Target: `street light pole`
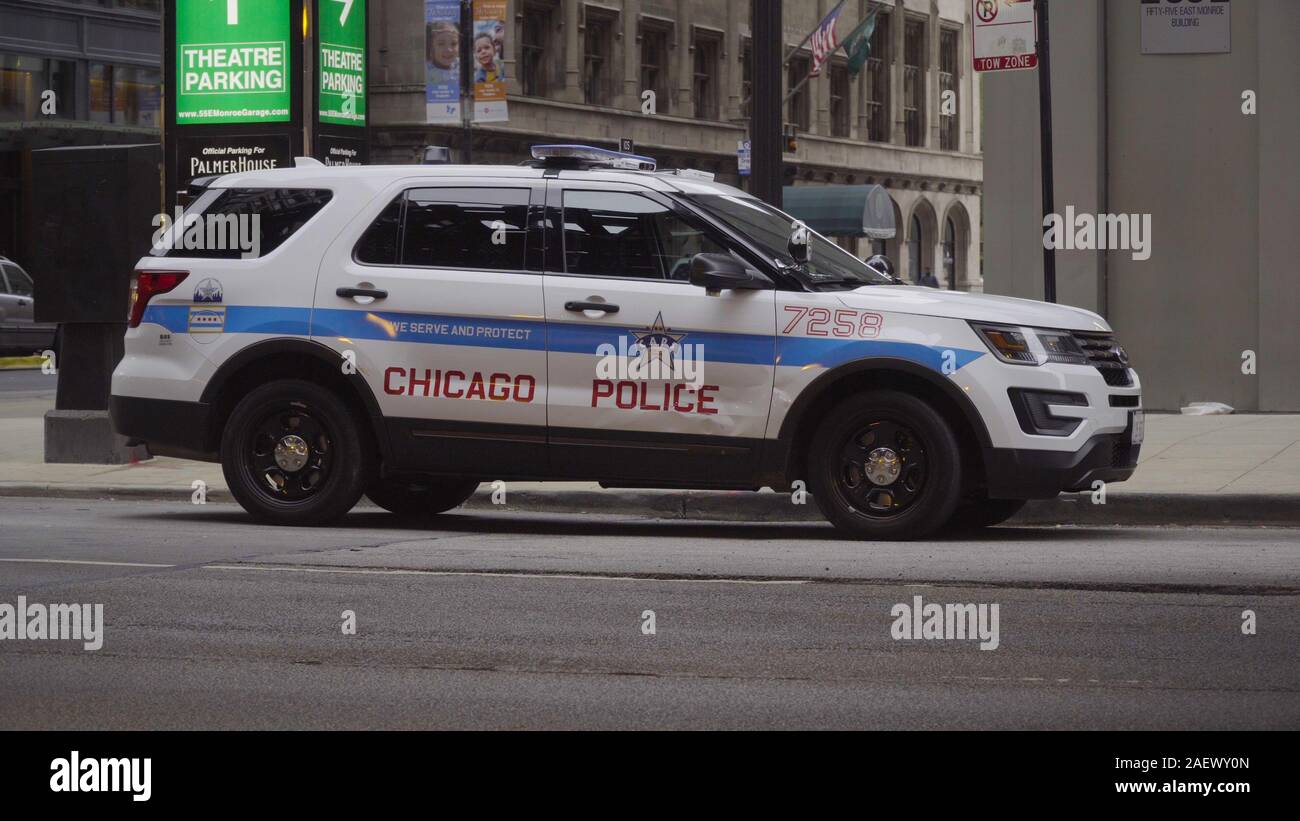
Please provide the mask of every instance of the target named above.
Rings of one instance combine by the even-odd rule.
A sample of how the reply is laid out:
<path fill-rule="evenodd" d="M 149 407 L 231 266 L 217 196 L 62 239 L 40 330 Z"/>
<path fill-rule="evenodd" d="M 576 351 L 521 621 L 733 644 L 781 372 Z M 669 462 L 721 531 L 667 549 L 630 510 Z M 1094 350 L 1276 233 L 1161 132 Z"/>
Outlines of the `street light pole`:
<path fill-rule="evenodd" d="M 753 75 L 750 111 L 751 177 L 752 193 L 758 198 L 776 207 L 781 207 L 783 181 L 782 158 L 783 153 L 781 92 L 782 86 L 782 13 L 780 0 L 751 0 L 751 11 Z"/>
<path fill-rule="evenodd" d="M 1052 113 L 1048 16 L 1048 0 L 1035 0 L 1037 23 L 1037 43 L 1040 119 L 1040 141 L 1042 192 L 1042 206 L 1044 221 L 1054 212 L 1054 191 Z M 1044 243 L 1043 255 L 1044 291 L 1044 302 L 1056 303 L 1056 282 L 1055 249 Z"/>

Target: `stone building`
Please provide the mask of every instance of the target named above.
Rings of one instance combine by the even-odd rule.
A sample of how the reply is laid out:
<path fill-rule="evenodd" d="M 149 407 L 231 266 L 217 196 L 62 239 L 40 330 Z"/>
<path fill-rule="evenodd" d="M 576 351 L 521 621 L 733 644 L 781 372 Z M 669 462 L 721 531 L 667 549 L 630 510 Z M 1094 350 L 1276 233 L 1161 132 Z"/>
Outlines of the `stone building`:
<path fill-rule="evenodd" d="M 541 142 L 576 142 L 616 147 L 620 138 L 632 138 L 637 151 L 656 157 L 662 166 L 697 168 L 715 173 L 720 180 L 745 186 L 738 172 L 737 147 L 747 137 L 751 55 L 749 0 L 508 0 L 504 61 L 508 92 L 509 122 L 474 125 L 470 144 L 473 162 L 518 162 L 527 157 L 529 146 Z M 980 86 L 970 70 L 970 4 L 964 0 L 846 0 L 837 31 L 843 39 L 872 8 L 878 13 L 868 65 L 851 79 L 843 51 L 785 104 L 785 120 L 796 136 L 796 148 L 785 156 L 787 184 L 885 185 L 893 200 L 898 232 L 893 240 L 876 242 L 909 281 L 929 269 L 946 288 L 982 290 L 980 243 L 982 172 Z M 426 145 L 449 146 L 457 162 L 467 157 L 464 129 L 425 123 L 424 72 L 425 38 L 423 1 L 375 3 L 370 15 L 372 162 L 415 162 Z M 798 45 L 835 4 L 834 0 L 805 0 L 783 4 L 784 40 L 791 57 L 784 72 L 786 93 L 808 73 L 812 50 Z M 860 256 L 873 252 L 867 239 L 838 240 Z M 645 91 L 653 92 L 654 114 L 643 114 Z"/>

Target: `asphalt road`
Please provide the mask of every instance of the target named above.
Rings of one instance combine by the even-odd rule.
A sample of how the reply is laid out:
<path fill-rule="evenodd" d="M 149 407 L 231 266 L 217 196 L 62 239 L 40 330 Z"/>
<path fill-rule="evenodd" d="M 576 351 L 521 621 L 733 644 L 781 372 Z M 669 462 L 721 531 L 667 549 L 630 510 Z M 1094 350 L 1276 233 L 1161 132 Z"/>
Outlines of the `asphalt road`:
<path fill-rule="evenodd" d="M 593 516 L 460 513 L 412 524 L 378 512 L 354 512 L 342 527 L 309 530 L 257 527 L 232 506 L 0 498 L 0 601 L 103 603 L 106 626 L 103 649 L 90 653 L 71 641 L 0 641 L 0 728 L 1300 728 L 1300 530 L 998 528 L 981 540 L 894 544 L 845 542 L 826 526 L 661 522 Z M 997 603 L 1000 646 L 985 652 L 970 640 L 896 641 L 890 609 L 919 595 L 928 603 Z M 1257 634 L 1242 635 L 1242 611 L 1255 611 Z M 340 630 L 344 609 L 356 612 L 357 635 Z M 654 610 L 656 635 L 642 634 L 642 613 Z"/>

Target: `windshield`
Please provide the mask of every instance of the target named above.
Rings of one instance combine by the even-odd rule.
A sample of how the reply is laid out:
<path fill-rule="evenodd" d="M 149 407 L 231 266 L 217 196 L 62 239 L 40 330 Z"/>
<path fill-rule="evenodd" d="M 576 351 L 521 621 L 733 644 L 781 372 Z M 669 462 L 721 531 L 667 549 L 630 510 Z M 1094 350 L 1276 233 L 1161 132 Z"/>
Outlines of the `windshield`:
<path fill-rule="evenodd" d="M 811 286 L 846 283 L 852 286 L 894 284 L 894 280 L 871 269 L 863 262 L 821 235 L 809 230 L 810 255 L 808 263 L 797 267 L 787 248 L 795 219 L 753 197 L 722 194 L 689 194 L 686 199 L 747 237 L 776 264 L 794 271 Z"/>

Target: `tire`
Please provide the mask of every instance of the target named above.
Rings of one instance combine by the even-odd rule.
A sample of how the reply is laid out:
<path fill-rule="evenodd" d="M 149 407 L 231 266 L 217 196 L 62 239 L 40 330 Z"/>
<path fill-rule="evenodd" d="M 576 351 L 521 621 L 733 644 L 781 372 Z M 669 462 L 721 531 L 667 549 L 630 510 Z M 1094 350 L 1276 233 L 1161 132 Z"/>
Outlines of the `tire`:
<path fill-rule="evenodd" d="M 832 408 L 812 438 L 807 465 L 809 488 L 825 517 L 840 530 L 858 539 L 900 540 L 917 539 L 930 535 L 949 520 L 960 499 L 962 487 L 961 457 L 957 439 L 945 419 L 927 403 L 911 395 L 891 390 L 880 390 L 854 395 Z"/>
<path fill-rule="evenodd" d="M 954 531 L 967 531 L 993 527 L 1006 521 L 1018 513 L 1027 504 L 1027 500 L 1009 499 L 990 499 L 982 497 L 961 502 L 948 523 L 947 529 Z"/>
<path fill-rule="evenodd" d="M 376 460 L 368 432 L 357 427 L 356 415 L 338 395 L 319 385 L 305 381 L 288 379 L 274 381 L 255 389 L 238 402 L 225 423 L 220 451 L 224 475 L 233 497 L 258 520 L 272 524 L 308 526 L 326 524 L 340 519 L 355 505 L 370 480 Z"/>
<path fill-rule="evenodd" d="M 365 495 L 378 506 L 395 514 L 406 516 L 439 514 L 460 506 L 473 494 L 480 484 L 477 479 L 429 477 L 404 479 L 391 478 L 376 481 L 366 490 Z"/>

